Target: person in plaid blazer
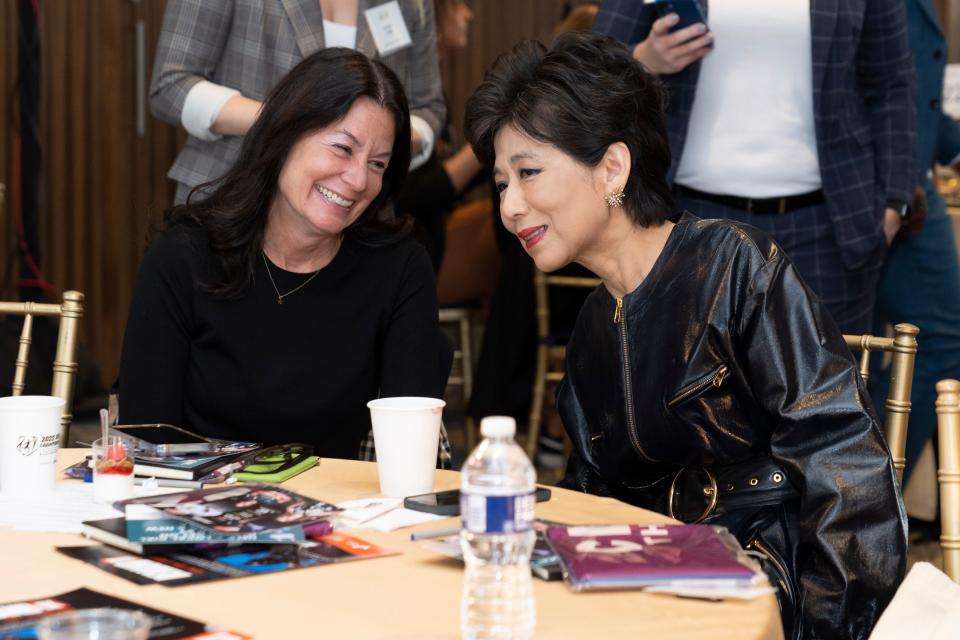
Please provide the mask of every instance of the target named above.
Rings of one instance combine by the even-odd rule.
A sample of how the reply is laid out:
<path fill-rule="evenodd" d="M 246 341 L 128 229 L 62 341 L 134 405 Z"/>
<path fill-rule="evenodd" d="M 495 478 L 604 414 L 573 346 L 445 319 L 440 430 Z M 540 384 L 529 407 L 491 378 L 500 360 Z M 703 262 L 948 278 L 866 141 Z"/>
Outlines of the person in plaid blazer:
<path fill-rule="evenodd" d="M 150 106 L 157 118 L 185 128 L 190 136 L 167 175 L 177 183 L 176 203 L 183 203 L 192 188 L 222 176 L 236 159 L 242 140 L 268 93 L 287 72 L 308 55 L 327 46 L 321 0 L 286 0 L 282 2 L 258 0 L 168 0 L 159 39 L 150 90 Z M 397 0 L 354 0 L 357 9 L 354 42 L 344 44 L 382 62 L 395 72 L 404 85 L 410 106 L 413 135 L 414 164 L 429 157 L 434 137 L 438 134 L 446 115 L 437 58 L 433 0 L 399 0 L 399 6 L 413 44 L 381 57 L 363 12 Z M 235 116 L 214 126 L 214 120 L 230 108 Z"/>
<path fill-rule="evenodd" d="M 727 217 L 754 225 L 770 233 L 789 255 L 845 333 L 867 333 L 870 329 L 878 276 L 886 245 L 894 236 L 913 196 L 916 157 L 912 64 L 907 44 L 903 0 L 811 0 L 799 3 L 721 0 L 713 2 L 716 17 L 736 15 L 737 21 L 714 25 L 705 33 L 695 25 L 671 34 L 671 17 L 658 18 L 656 5 L 634 0 L 604 0 L 593 27 L 633 47 L 635 56 L 662 79 L 668 90 L 668 125 L 674 157 L 669 177 L 681 205 L 702 217 Z M 714 144 L 715 129 L 695 140 L 688 136 L 697 98 L 711 64 L 707 59 L 722 52 L 751 54 L 751 70 L 779 55 L 790 64 L 808 58 L 810 83 L 779 105 L 793 107 L 812 92 L 812 113 L 801 114 L 808 122 L 813 184 L 808 192 L 761 194 L 722 189 L 691 189 L 675 178 L 689 148 Z M 791 74 L 771 71 L 769 83 L 731 73 L 710 84 L 717 88 L 701 99 L 714 100 L 725 94 L 723 84 L 739 88 L 741 100 L 761 99 Z M 793 34 L 809 34 L 801 50 L 784 53 L 777 28 L 787 30 L 784 42 Z M 787 154 L 763 167 L 753 186 L 762 193 L 765 173 L 772 165 L 789 170 L 794 160 Z M 765 151 L 784 143 L 784 135 L 773 134 L 748 152 L 762 159 Z M 745 116 L 734 127 L 748 133 L 755 121 Z M 788 10 L 797 12 L 796 22 L 784 25 L 779 16 Z M 809 24 L 800 24 L 809 6 Z M 766 37 L 768 49 L 756 47 Z M 740 182 L 751 182 L 749 173 Z"/>

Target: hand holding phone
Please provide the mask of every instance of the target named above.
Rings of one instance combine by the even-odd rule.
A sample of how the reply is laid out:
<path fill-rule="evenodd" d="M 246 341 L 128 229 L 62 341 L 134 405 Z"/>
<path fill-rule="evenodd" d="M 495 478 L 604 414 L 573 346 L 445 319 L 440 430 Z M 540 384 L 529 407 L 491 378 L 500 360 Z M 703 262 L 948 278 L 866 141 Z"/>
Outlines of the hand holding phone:
<path fill-rule="evenodd" d="M 660 17 L 654 22 L 647 38 L 634 47 L 633 54 L 652 74 L 661 75 L 678 73 L 693 62 L 702 58 L 711 51 L 713 44 L 713 36 L 706 23 L 704 14 L 698 0 L 665 0 L 654 2 L 654 9 Z"/>

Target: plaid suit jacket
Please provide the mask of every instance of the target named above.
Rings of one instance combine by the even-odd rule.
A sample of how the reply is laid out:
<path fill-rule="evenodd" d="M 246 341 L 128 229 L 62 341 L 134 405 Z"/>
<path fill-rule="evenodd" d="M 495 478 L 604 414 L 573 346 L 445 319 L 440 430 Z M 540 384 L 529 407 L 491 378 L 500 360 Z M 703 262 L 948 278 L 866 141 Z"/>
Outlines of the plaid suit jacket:
<path fill-rule="evenodd" d="M 198 82 L 206 80 L 235 89 L 248 98 L 262 101 L 281 78 L 303 58 L 325 46 L 320 5 L 317 0 L 168 0 L 158 44 L 150 90 L 150 108 L 158 118 L 179 126 L 183 105 L 189 91 Z M 446 116 L 437 57 L 436 34 L 432 0 L 400 0 L 399 3 L 414 45 L 381 58 L 404 83 L 412 113 L 424 119 L 438 135 Z M 171 179 L 191 187 L 221 176 L 233 164 L 242 143 L 241 136 L 225 136 L 211 143 L 190 136 L 168 174 Z M 359 17 L 357 27 L 357 50 L 373 58 L 379 58 L 372 34 L 363 16 L 365 10 L 391 0 L 359 0 Z"/>
<path fill-rule="evenodd" d="M 884 203 L 889 199 L 912 202 L 915 179 L 915 116 L 912 60 L 907 43 L 903 0 L 810 0 L 812 48 L 814 117 L 822 187 L 844 261 L 852 269 L 865 263 L 883 242 L 882 226 Z M 679 73 L 662 77 L 669 94 L 667 118 L 673 158 L 669 179 L 672 183 L 682 153 L 701 65 L 698 61 Z M 604 0 L 594 23 L 594 28 L 631 46 L 645 39 L 656 16 L 652 6 L 638 0 Z"/>

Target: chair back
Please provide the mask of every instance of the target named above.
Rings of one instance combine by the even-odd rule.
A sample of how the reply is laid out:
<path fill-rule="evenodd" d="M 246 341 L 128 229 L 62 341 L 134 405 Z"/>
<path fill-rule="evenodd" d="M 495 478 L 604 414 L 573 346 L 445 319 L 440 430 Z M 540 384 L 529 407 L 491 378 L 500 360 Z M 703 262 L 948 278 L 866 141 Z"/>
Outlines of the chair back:
<path fill-rule="evenodd" d="M 83 294 L 76 291 L 64 291 L 62 304 L 48 304 L 29 302 L 0 302 L 0 315 L 15 315 L 24 317 L 16 360 L 12 388 L 12 395 L 17 396 L 23 394 L 32 338 L 33 316 L 52 316 L 59 317 L 59 327 L 56 350 L 53 365 L 52 385 L 50 395 L 64 399 L 65 403 L 61 421 L 60 446 L 66 447 L 69 428 L 72 418 L 72 402 L 77 366 L 77 351 L 80 320 L 83 314 Z"/>
<path fill-rule="evenodd" d="M 541 420 L 543 416 L 543 404 L 547 382 L 559 382 L 564 377 L 564 367 L 565 345 L 551 344 L 551 329 L 549 299 L 549 287 L 576 287 L 593 289 L 602 284 L 602 280 L 596 277 L 551 275 L 534 268 L 534 282 L 535 310 L 537 323 L 538 345 L 528 433 L 527 452 L 532 460 L 535 455 Z"/>
<path fill-rule="evenodd" d="M 936 407 L 938 422 L 938 479 L 940 490 L 941 535 L 940 540 L 944 564 L 944 571 L 955 583 L 960 583 L 960 381 L 954 379 L 940 380 L 936 385 L 937 395 Z"/>
<path fill-rule="evenodd" d="M 887 443 L 890 450 L 898 481 L 902 483 L 903 472 L 905 464 L 905 454 L 914 366 L 916 357 L 918 328 L 914 325 L 905 323 L 895 325 L 893 338 L 882 337 L 845 335 L 845 340 L 850 350 L 860 350 L 861 354 L 859 366 L 859 372 L 865 384 L 869 378 L 869 366 L 870 354 L 875 351 L 892 353 L 891 376 L 889 391 L 885 403 L 884 431 Z"/>
<path fill-rule="evenodd" d="M 468 307 L 440 307 L 438 312 L 439 324 L 444 325 L 451 325 L 455 327 L 456 338 L 453 356 L 453 369 L 447 379 L 447 386 L 460 386 L 462 391 L 461 398 L 465 413 L 464 424 L 467 451 L 472 451 L 476 444 L 476 431 L 474 423 L 468 412 L 469 403 L 472 396 L 474 364 L 473 357 L 473 317 L 476 311 Z"/>

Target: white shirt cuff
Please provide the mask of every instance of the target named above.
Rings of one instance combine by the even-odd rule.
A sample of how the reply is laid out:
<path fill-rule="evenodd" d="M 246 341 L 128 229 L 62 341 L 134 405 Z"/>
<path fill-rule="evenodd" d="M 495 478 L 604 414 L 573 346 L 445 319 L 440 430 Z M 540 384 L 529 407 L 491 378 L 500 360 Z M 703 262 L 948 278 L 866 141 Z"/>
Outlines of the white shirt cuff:
<path fill-rule="evenodd" d="M 960 153 L 958 153 L 950 162 L 948 166 L 952 167 L 957 165 L 960 161 Z"/>
<path fill-rule="evenodd" d="M 190 135 L 205 141 L 215 141 L 223 136 L 210 131 L 225 103 L 235 95 L 240 95 L 239 91 L 204 80 L 195 84 L 189 91 L 185 99 L 181 115 L 181 124 Z"/>
<path fill-rule="evenodd" d="M 419 134 L 422 143 L 421 152 L 411 158 L 409 170 L 413 170 L 423 165 L 430 157 L 434 148 L 435 136 L 433 129 L 423 118 L 415 115 L 410 115 L 410 121 L 411 129 Z"/>

